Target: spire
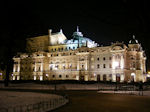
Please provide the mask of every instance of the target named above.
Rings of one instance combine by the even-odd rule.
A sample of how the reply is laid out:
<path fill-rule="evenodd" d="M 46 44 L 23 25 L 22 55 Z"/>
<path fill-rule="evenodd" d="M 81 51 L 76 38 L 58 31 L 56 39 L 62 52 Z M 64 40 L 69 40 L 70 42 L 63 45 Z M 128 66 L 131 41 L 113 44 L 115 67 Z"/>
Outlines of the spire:
<path fill-rule="evenodd" d="M 135 39 L 135 35 L 133 35 L 133 39 Z"/>
<path fill-rule="evenodd" d="M 79 32 L 79 26 L 77 26 L 77 32 Z"/>
<path fill-rule="evenodd" d="M 83 37 L 82 31 L 81 33 L 79 30 L 79 26 L 77 26 L 77 30 L 73 33 L 73 37 Z"/>

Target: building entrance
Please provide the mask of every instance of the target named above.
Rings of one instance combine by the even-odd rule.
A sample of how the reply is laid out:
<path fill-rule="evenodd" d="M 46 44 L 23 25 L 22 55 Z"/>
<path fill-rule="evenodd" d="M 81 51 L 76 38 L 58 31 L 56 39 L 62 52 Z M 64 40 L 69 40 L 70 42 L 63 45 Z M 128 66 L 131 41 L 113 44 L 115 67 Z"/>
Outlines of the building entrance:
<path fill-rule="evenodd" d="M 120 82 L 120 74 L 116 74 L 116 82 Z"/>
<path fill-rule="evenodd" d="M 84 76 L 80 76 L 80 81 L 84 81 Z"/>
<path fill-rule="evenodd" d="M 103 75 L 103 80 L 105 83 L 106 79 L 106 75 Z"/>
<path fill-rule="evenodd" d="M 99 83 L 100 79 L 100 75 L 97 75 L 97 80 Z"/>

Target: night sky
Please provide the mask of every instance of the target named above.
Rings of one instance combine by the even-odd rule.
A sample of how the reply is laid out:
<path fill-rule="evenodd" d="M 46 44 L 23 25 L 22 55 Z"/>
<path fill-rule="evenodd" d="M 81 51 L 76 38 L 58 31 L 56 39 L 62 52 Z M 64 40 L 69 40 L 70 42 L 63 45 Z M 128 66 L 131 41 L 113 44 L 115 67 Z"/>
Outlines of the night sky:
<path fill-rule="evenodd" d="M 48 29 L 52 29 L 54 32 L 58 32 L 61 28 L 68 39 L 72 38 L 72 33 L 76 30 L 76 26 L 79 26 L 80 30 L 84 35 L 86 37 L 88 37 L 101 45 L 110 45 L 110 43 L 118 41 L 120 42 L 124 41 L 126 44 L 131 39 L 133 34 L 134 34 L 136 38 L 142 45 L 145 51 L 148 59 L 150 56 L 150 30 L 149 32 L 150 26 L 150 4 L 145 0 L 103 0 L 99 0 L 99 2 L 89 1 L 82 2 L 78 1 L 64 2 L 66 1 L 60 2 L 61 1 L 54 2 L 51 0 L 46 1 L 44 0 L 39 1 L 37 0 L 31 2 L 31 0 L 27 1 L 22 0 L 18 1 L 13 0 L 10 1 L 0 2 L 0 39 L 1 43 L 0 48 L 1 53 L 0 54 L 0 58 L 5 59 L 9 53 L 7 52 L 12 51 L 12 55 L 14 55 L 18 52 L 24 52 L 25 46 L 25 39 L 31 37 L 42 35 L 48 35 Z M 150 60 L 147 59 L 147 64 L 150 65 Z M 149 71 L 150 70 L 150 66 L 148 66 Z"/>

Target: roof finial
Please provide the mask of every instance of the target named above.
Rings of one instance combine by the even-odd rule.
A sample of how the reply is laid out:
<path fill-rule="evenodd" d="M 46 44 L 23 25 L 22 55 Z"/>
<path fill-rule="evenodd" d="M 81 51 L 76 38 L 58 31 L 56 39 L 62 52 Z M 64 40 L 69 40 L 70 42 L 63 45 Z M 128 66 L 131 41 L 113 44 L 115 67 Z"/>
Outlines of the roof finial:
<path fill-rule="evenodd" d="M 77 26 L 77 32 L 79 32 L 79 26 Z"/>
<path fill-rule="evenodd" d="M 60 33 L 63 33 L 62 29 L 60 29 Z"/>
<path fill-rule="evenodd" d="M 135 35 L 133 35 L 133 39 L 135 39 Z"/>

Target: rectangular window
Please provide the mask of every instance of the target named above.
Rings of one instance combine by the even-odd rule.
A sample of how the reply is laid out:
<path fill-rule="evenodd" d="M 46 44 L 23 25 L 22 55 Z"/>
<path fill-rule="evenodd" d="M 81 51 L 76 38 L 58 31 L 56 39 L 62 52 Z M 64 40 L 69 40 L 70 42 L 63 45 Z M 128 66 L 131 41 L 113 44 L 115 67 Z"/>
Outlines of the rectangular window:
<path fill-rule="evenodd" d="M 100 66 L 101 65 L 97 64 L 97 68 L 100 68 Z"/>
<path fill-rule="evenodd" d="M 107 65 L 103 64 L 103 68 L 106 68 L 106 66 Z"/>
<path fill-rule="evenodd" d="M 109 57 L 109 61 L 110 60 L 113 58 Z"/>
<path fill-rule="evenodd" d="M 106 59 L 104 56 L 103 58 L 104 62 Z"/>

